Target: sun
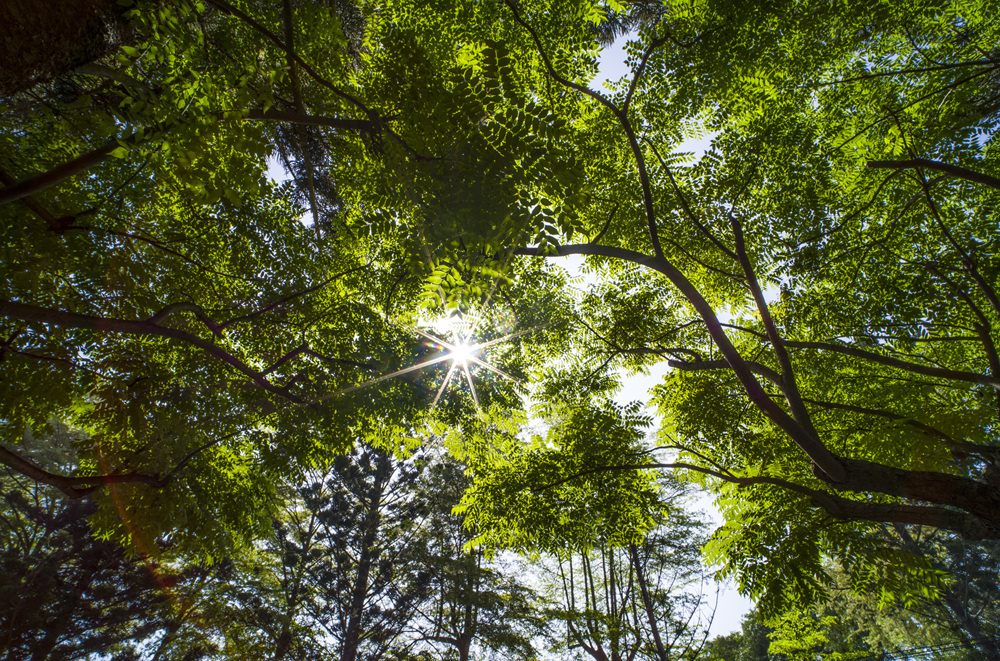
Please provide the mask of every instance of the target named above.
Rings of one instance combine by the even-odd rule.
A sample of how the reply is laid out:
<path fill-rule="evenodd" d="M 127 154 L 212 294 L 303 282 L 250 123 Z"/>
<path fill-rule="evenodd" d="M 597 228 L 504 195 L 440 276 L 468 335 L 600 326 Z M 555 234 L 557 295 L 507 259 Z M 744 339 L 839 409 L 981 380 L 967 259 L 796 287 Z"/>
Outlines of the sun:
<path fill-rule="evenodd" d="M 466 366 L 476 358 L 476 352 L 479 347 L 469 343 L 466 339 L 453 345 L 449 353 L 449 357 L 454 363 L 462 366 Z"/>
<path fill-rule="evenodd" d="M 480 343 L 474 343 L 473 338 L 478 327 L 485 319 L 480 318 L 468 319 L 452 316 L 439 320 L 433 325 L 437 335 L 415 327 L 409 327 L 408 330 L 422 337 L 440 350 L 435 356 L 416 364 L 322 396 L 316 399 L 314 403 L 326 400 L 383 382 L 387 380 L 441 363 L 450 362 L 448 371 L 436 394 L 431 408 L 434 409 L 453 380 L 465 380 L 476 408 L 480 406 L 471 368 L 475 367 L 482 368 L 496 375 L 515 382 L 520 382 L 517 378 L 489 363 L 485 358 L 487 351 L 497 344 L 511 341 L 524 335 L 536 332 L 545 326 L 539 326 L 522 330 Z M 444 339 L 442 335 L 452 336 L 452 341 Z"/>

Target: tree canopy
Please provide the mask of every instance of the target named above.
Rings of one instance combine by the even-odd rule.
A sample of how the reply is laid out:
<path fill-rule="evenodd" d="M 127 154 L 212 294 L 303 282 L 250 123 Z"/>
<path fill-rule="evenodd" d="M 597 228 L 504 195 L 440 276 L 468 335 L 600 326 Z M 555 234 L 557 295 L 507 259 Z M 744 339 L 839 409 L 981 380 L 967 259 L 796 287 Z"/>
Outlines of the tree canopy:
<path fill-rule="evenodd" d="M 464 533 L 439 516 L 425 572 L 440 575 L 438 611 L 415 625 L 465 659 L 476 627 L 457 616 L 475 602 L 481 632 L 496 626 L 499 579 L 481 564 L 507 549 L 530 555 L 608 551 L 609 564 L 643 575 L 640 552 L 667 514 L 660 474 L 667 471 L 711 493 L 725 521 L 704 546 L 704 554 L 769 616 L 809 608 L 839 584 L 905 610 L 940 601 L 959 622 L 947 549 L 1000 539 L 1000 303 L 995 210 L 1000 178 L 992 139 L 1000 110 L 995 3 L 984 0 L 689 2 L 320 0 L 86 2 L 74 33 L 56 10 L 12 4 L 16 24 L 37 29 L 49 53 L 6 36 L 0 52 L 24 53 L 24 71 L 0 78 L 0 233 L 0 459 L 10 474 L 96 506 L 93 530 L 140 553 L 219 561 L 251 548 L 287 556 L 257 564 L 303 572 L 315 537 L 301 517 L 360 534 L 358 557 L 372 555 L 380 522 L 369 493 L 429 444 L 462 462 Z M 344 631 L 417 606 L 419 579 L 409 586 L 388 582 L 376 613 L 357 603 L 339 609 Z M 257 627 L 287 652 L 303 596 L 265 576 L 285 615 Z M 602 90 L 593 80 L 601 45 L 626 34 L 629 74 Z M 614 402 L 628 376 L 665 363 L 670 369 L 649 394 L 652 410 Z M 359 561 L 330 579 L 374 589 L 381 574 Z M 524 650 L 528 616 L 496 649 Z M 280 186 L 265 177 L 269 157 L 292 177 Z M 586 285 L 558 266 L 581 255 Z M 691 136 L 711 141 L 703 156 L 682 151 Z M 462 588 L 480 600 L 451 604 L 447 595 Z M 941 546 L 919 547 L 929 533 Z"/>

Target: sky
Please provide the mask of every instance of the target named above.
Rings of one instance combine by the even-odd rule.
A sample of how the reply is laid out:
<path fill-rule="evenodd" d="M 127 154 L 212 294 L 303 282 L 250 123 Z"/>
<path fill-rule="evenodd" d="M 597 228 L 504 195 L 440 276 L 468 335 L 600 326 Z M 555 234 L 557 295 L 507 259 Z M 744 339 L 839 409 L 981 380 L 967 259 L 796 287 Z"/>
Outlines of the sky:
<path fill-rule="evenodd" d="M 752 602 L 739 594 L 734 585 L 728 581 L 720 584 L 719 604 L 710 631 L 711 637 L 739 630 L 742 618 L 753 606 Z M 650 388 L 660 383 L 669 369 L 664 363 L 653 367 L 647 374 L 621 374 L 623 387 L 617 398 L 620 403 L 637 401 L 648 402 Z M 614 81 L 631 72 L 625 61 L 625 46 L 629 37 L 621 37 L 611 46 L 602 50 L 599 61 L 599 70 L 591 84 L 596 87 L 609 79 Z M 700 139 L 688 139 L 676 147 L 675 151 L 693 152 L 697 160 L 709 146 L 713 135 Z M 722 523 L 721 515 L 707 496 L 696 500 L 696 506 L 702 510 L 715 527 Z M 567 265 L 571 273 L 578 273 L 581 260 Z"/>
<path fill-rule="evenodd" d="M 739 594 L 734 585 L 728 582 L 719 584 L 720 590 L 718 605 L 710 630 L 710 636 L 714 637 L 740 629 L 742 616 L 752 608 L 753 603 Z M 623 387 L 617 398 L 618 402 L 625 403 L 638 400 L 644 403 L 648 401 L 650 388 L 661 382 L 669 368 L 663 364 L 652 368 L 645 374 L 620 374 Z M 601 51 L 598 73 L 592 83 L 594 87 L 609 91 L 602 85 L 606 81 L 613 81 L 630 72 L 625 63 L 625 45 L 628 37 L 623 37 Z M 593 279 L 581 273 L 582 257 L 576 256 L 561 261 L 561 265 L 573 276 L 581 279 L 577 286 L 586 287 Z M 709 146 L 712 136 L 701 139 L 689 139 L 677 146 L 676 151 L 693 152 L 697 160 Z M 714 527 L 722 523 L 721 515 L 708 497 L 703 497 L 695 501 L 695 506 L 702 510 Z M 267 176 L 274 181 L 281 182 L 290 178 L 279 161 L 274 158 L 268 160 Z"/>

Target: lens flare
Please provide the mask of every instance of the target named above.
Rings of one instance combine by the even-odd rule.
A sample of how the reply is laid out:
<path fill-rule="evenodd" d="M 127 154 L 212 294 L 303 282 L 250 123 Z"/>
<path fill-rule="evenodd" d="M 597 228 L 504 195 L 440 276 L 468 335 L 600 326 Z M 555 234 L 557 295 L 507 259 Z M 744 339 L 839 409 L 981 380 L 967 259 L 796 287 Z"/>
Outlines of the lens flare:
<path fill-rule="evenodd" d="M 517 382 L 517 378 L 485 361 L 484 357 L 487 350 L 494 346 L 540 330 L 544 325 L 509 333 L 495 339 L 480 343 L 472 342 L 473 333 L 478 325 L 483 322 L 482 318 L 471 320 L 458 317 L 449 317 L 434 323 L 434 330 L 441 335 L 448 334 L 457 339 L 449 341 L 439 336 L 415 327 L 409 327 L 409 331 L 424 338 L 441 351 L 436 356 L 416 364 L 319 397 L 311 401 L 307 405 L 329 400 L 345 394 L 369 387 L 381 382 L 444 362 L 450 362 L 449 369 L 433 400 L 432 409 L 436 407 L 446 389 L 455 379 L 456 371 L 461 373 L 457 380 L 461 380 L 463 375 L 469 387 L 472 399 L 478 410 L 479 404 L 471 367 L 481 367 L 501 377 Z"/>
<path fill-rule="evenodd" d="M 479 346 L 470 344 L 466 341 L 461 341 L 453 346 L 449 354 L 449 358 L 456 364 L 461 366 L 465 366 L 475 358 L 475 353 Z"/>

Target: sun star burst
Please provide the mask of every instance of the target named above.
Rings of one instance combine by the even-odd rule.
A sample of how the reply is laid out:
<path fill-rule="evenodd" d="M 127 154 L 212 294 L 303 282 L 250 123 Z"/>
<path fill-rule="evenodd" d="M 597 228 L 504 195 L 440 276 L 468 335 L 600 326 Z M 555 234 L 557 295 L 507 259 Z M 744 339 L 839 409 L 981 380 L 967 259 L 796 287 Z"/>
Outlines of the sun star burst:
<path fill-rule="evenodd" d="M 384 381 L 444 362 L 450 362 L 448 371 L 436 394 L 432 404 L 432 410 L 436 407 L 443 394 L 455 377 L 456 372 L 462 372 L 458 379 L 464 378 L 468 384 L 473 401 L 479 410 L 480 404 L 473 377 L 472 367 L 481 367 L 499 376 L 518 383 L 518 379 L 484 360 L 485 352 L 495 345 L 512 340 L 537 330 L 537 327 L 503 335 L 495 339 L 480 343 L 473 342 L 473 335 L 480 322 L 476 321 L 466 330 L 458 331 L 456 340 L 450 341 L 426 331 L 413 327 L 409 328 L 410 331 L 424 338 L 441 349 L 440 353 L 432 358 L 385 375 L 379 376 L 359 384 L 326 395 L 315 401 L 321 401 L 362 389 Z"/>

